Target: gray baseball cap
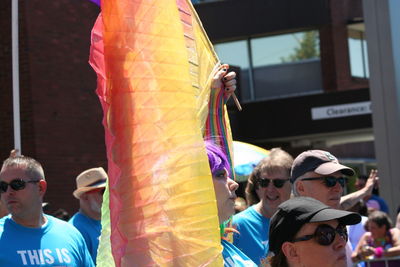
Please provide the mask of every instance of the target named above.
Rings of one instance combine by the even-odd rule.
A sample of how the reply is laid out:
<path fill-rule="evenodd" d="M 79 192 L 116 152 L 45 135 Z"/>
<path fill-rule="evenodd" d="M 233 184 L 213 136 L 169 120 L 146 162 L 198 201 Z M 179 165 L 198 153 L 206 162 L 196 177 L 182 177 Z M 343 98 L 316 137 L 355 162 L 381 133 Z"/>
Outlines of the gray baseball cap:
<path fill-rule="evenodd" d="M 329 175 L 339 171 L 345 175 L 349 176 L 353 176 L 355 172 L 350 168 L 339 163 L 338 159 L 329 152 L 321 150 L 309 150 L 302 153 L 296 157 L 293 163 L 291 171 L 291 181 L 292 183 L 300 176 L 310 171 L 314 172 L 321 175 Z"/>

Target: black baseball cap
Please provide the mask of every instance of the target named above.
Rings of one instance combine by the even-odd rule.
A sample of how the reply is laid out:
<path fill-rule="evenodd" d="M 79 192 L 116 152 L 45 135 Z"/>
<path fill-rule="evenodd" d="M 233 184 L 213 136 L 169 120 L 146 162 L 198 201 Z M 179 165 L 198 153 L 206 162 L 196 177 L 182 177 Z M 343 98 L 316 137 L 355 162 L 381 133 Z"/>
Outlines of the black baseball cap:
<path fill-rule="evenodd" d="M 308 150 L 298 155 L 295 159 L 292 165 L 291 174 L 291 181 L 293 184 L 295 180 L 302 175 L 310 171 L 312 171 L 321 175 L 329 175 L 338 171 L 340 171 L 345 175 L 350 176 L 354 176 L 354 170 L 346 166 L 340 164 L 336 157 L 329 152 L 321 150 Z"/>
<path fill-rule="evenodd" d="M 281 247 L 284 242 L 293 240 L 296 234 L 304 224 L 314 222 L 323 222 L 337 219 L 341 225 L 351 225 L 359 223 L 361 220 L 361 216 L 356 213 L 334 209 L 313 198 L 307 197 L 294 197 L 280 204 L 275 214 L 271 217 L 269 232 L 269 250 L 276 254 L 280 251 Z"/>

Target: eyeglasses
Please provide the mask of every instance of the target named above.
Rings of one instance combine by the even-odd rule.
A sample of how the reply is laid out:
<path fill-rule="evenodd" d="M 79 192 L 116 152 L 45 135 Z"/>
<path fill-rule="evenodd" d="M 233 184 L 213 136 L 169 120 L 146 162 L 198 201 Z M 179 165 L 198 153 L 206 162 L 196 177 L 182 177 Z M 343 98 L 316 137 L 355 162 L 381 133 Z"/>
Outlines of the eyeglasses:
<path fill-rule="evenodd" d="M 40 181 L 38 180 L 30 180 L 26 181 L 22 179 L 18 178 L 13 180 L 9 183 L 7 183 L 3 181 L 0 182 L 0 193 L 5 193 L 7 190 L 9 185 L 13 190 L 17 191 L 22 190 L 26 187 L 27 182 L 28 183 L 36 183 Z"/>
<path fill-rule="evenodd" d="M 272 182 L 275 187 L 278 188 L 282 188 L 284 185 L 289 179 L 259 179 L 258 182 L 259 186 L 263 188 L 265 188 L 269 186 L 270 182 Z"/>
<path fill-rule="evenodd" d="M 302 237 L 296 238 L 291 242 L 307 241 L 310 240 L 314 238 L 316 242 L 320 245 L 325 246 L 332 244 L 335 238 L 337 232 L 347 243 L 348 237 L 347 228 L 343 225 L 339 224 L 335 230 L 332 226 L 325 224 L 320 224 L 316 229 L 313 235 L 306 235 Z"/>
<path fill-rule="evenodd" d="M 300 180 L 304 181 L 321 180 L 323 180 L 324 184 L 328 187 L 333 187 L 338 183 L 342 186 L 340 187 L 344 187 L 347 182 L 347 178 L 345 177 L 339 177 L 339 178 L 332 176 L 324 176 L 326 177 L 322 177 L 304 178 Z"/>

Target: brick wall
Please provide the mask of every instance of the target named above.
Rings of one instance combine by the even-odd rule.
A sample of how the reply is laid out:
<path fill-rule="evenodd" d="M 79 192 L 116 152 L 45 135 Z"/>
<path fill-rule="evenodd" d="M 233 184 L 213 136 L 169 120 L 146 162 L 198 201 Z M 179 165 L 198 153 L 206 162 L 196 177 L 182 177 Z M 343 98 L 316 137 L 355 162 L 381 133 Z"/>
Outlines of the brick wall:
<path fill-rule="evenodd" d="M 78 207 L 78 202 L 72 195 L 75 185 L 75 177 L 85 169 L 98 166 L 107 167 L 102 121 L 102 109 L 95 93 L 96 85 L 96 77 L 88 62 L 91 29 L 100 9 L 89 1 L 71 1 L 67 0 L 49 1 L 32 0 L 28 1 L 20 1 L 20 22 L 21 106 L 22 154 L 34 157 L 43 164 L 48 185 L 45 201 L 50 203 L 50 211 L 59 208 L 64 208 L 72 214 Z M 2 111 L 0 117 L 0 132 L 2 140 L 0 144 L 2 159 L 6 157 L 13 146 L 12 138 L 11 74 L 0 76 L 2 96 L 0 102 Z M 11 59 L 9 38 L 1 38 L 1 50 L 7 52 L 0 54 L 1 59 Z M 0 73 L 10 73 L 11 65 L 0 60 Z M 1 8 L 1 17 L 9 16 L 11 7 Z M 3 30 L 7 27 L 1 27 L 1 34 L 7 36 L 12 33 Z M 11 23 L 2 19 L 1 26 Z"/>
<path fill-rule="evenodd" d="M 101 123 L 102 117 L 102 110 L 95 92 L 96 84 L 96 77 L 88 62 L 90 39 L 90 31 L 99 12 L 99 7 L 88 1 L 72 1 L 68 0 L 44 2 L 40 0 L 25 1 L 29 46 L 30 77 L 32 94 L 32 111 L 34 119 L 35 152 L 36 156 L 44 165 L 49 185 L 46 200 L 55 208 L 64 207 L 71 213 L 77 208 L 78 203 L 71 194 L 75 187 L 75 178 L 79 173 L 88 168 L 100 166 L 106 167 L 106 158 L 104 142 L 104 131 Z"/>
<path fill-rule="evenodd" d="M 12 132 L 13 132 L 12 109 L 12 69 L 11 60 L 12 62 L 11 53 L 11 1 L 0 1 L 0 155 L 1 159 L 5 158 L 9 152 L 9 148 L 13 146 L 13 137 Z"/>

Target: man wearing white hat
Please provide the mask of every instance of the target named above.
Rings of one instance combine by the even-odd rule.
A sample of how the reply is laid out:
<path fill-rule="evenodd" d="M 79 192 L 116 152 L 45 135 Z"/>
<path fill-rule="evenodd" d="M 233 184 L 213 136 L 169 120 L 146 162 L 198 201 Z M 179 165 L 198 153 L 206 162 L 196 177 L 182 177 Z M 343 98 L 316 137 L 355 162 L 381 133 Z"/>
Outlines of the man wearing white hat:
<path fill-rule="evenodd" d="M 99 243 L 99 237 L 101 233 L 101 208 L 103 199 L 103 195 L 107 180 L 107 174 L 102 167 L 87 170 L 78 175 L 76 179 L 77 187 L 73 194 L 80 202 L 80 210 L 68 221 L 80 231 L 84 238 L 94 262 L 96 262 L 97 250 Z"/>

